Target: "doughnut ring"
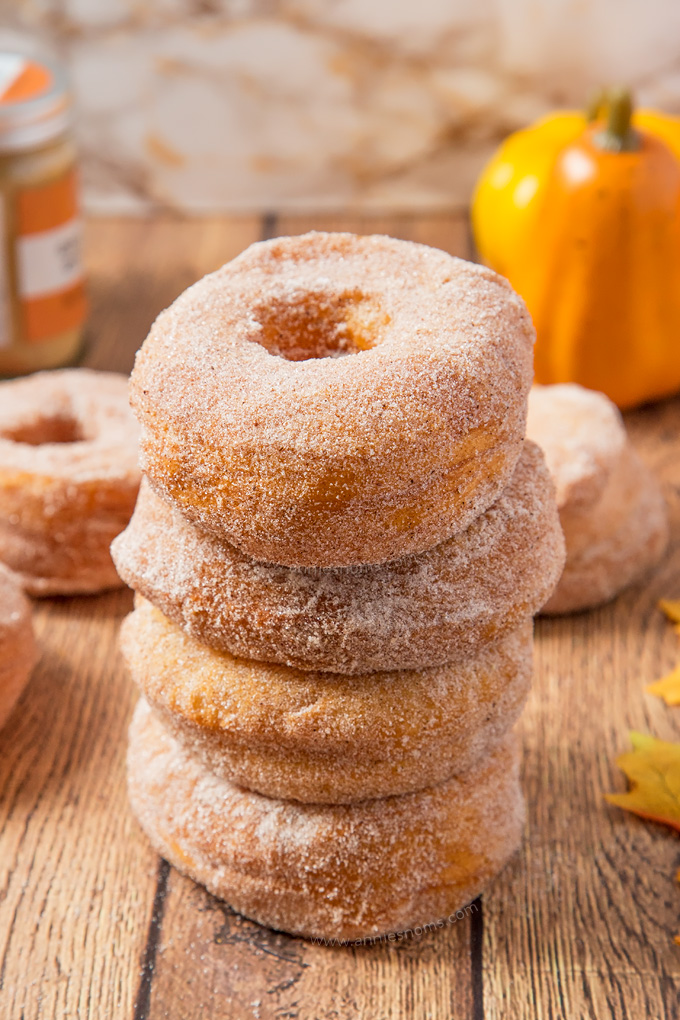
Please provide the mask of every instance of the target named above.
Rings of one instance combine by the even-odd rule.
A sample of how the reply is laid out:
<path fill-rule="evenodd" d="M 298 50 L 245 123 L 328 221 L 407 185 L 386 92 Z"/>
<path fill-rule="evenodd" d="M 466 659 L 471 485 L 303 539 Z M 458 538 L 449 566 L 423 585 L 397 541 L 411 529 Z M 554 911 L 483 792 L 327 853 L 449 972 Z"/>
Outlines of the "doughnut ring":
<path fill-rule="evenodd" d="M 526 443 L 511 480 L 497 501 L 462 533 L 426 552 L 384 565 L 320 570 L 300 569 L 257 563 L 230 544 L 189 524 L 143 482 L 131 525 L 113 542 L 113 557 L 122 578 L 200 642 L 243 658 L 347 674 L 400 669 L 422 669 L 462 660 L 515 628 L 521 620 L 538 612 L 555 587 L 564 563 L 564 545 L 551 482 L 542 454 L 534 444 Z"/>
<path fill-rule="evenodd" d="M 187 290 L 157 320 L 137 357 L 130 384 L 131 404 L 141 424 L 141 462 L 154 490 L 194 523 L 228 541 L 256 560 L 296 567 L 335 567 L 384 562 L 427 549 L 463 530 L 498 497 L 510 478 L 521 451 L 532 368 L 533 326 L 524 305 L 505 280 L 489 270 L 427 247 L 382 236 L 313 233 L 259 243 Z"/>
<path fill-rule="evenodd" d="M 594 607 L 607 602 L 621 591 L 641 578 L 659 562 L 669 542 L 669 524 L 667 508 L 659 483 L 631 446 L 619 410 L 603 395 L 572 384 L 533 387 L 529 401 L 528 433 L 543 449 L 556 486 L 559 514 L 565 537 L 567 554 L 564 572 L 553 594 L 543 609 L 544 614 L 562 614 Z"/>
<path fill-rule="evenodd" d="M 95 592 L 121 585 L 110 555 L 110 542 L 128 524 L 139 488 L 138 427 L 128 407 L 126 378 L 119 375 L 82 369 L 42 372 L 22 379 L 0 382 L 0 559 L 18 574 L 27 592 L 36 596 Z"/>
<path fill-rule="evenodd" d="M 432 926 L 464 907 L 495 877 L 520 844 L 524 815 L 515 742 L 511 735 L 470 772 L 422 792 L 346 805 L 310 805 L 274 800 L 239 788 L 211 774 L 170 736 L 142 699 L 132 721 L 128 754 L 128 783 L 132 809 L 155 849 L 172 864 L 242 914 L 272 928 L 305 936 L 349 939 Z"/>
<path fill-rule="evenodd" d="M 533 621 L 525 618 L 518 629 L 466 661 L 423 671 L 406 670 L 348 676 L 245 661 L 212 650 L 189 637 L 139 596 L 136 610 L 123 622 L 121 649 L 132 678 L 166 728 L 209 770 L 239 785 L 271 797 L 318 803 L 343 803 L 410 792 L 439 783 L 471 767 L 505 735 L 518 718 L 531 685 Z"/>
<path fill-rule="evenodd" d="M 38 653 L 33 630 L 31 605 L 24 594 L 18 580 L 10 571 L 0 564 L 0 730 L 5 725 L 17 701 L 25 687 L 38 658 Z"/>

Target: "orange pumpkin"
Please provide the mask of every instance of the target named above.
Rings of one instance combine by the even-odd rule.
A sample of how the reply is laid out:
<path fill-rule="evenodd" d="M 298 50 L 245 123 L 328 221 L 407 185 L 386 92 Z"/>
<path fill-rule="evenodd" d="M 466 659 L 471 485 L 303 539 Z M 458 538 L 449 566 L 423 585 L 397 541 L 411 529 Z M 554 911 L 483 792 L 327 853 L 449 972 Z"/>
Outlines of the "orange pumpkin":
<path fill-rule="evenodd" d="M 533 129 L 512 136 L 482 175 L 473 201 L 473 228 L 480 253 L 491 266 L 505 275 L 525 300 L 538 330 L 535 357 L 536 380 L 542 384 L 572 381 L 604 392 L 623 409 L 679 391 L 680 385 L 680 121 L 652 113 L 641 114 L 632 124 L 629 94 L 619 92 L 606 103 L 606 121 L 589 124 L 572 112 L 547 119 Z"/>

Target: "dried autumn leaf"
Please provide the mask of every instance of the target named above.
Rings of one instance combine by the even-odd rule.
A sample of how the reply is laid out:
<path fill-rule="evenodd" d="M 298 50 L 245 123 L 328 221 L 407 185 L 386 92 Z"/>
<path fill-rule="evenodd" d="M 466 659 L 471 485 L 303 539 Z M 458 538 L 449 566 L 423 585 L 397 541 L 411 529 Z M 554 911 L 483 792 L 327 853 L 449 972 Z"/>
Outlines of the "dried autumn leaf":
<path fill-rule="evenodd" d="M 680 600 L 669 600 L 663 599 L 658 602 L 658 607 L 666 616 L 670 621 L 676 624 L 680 624 Z"/>
<path fill-rule="evenodd" d="M 680 705 L 680 665 L 669 674 L 658 681 L 647 686 L 646 690 L 650 693 L 662 698 L 669 706 Z"/>
<path fill-rule="evenodd" d="M 632 732 L 630 735 L 634 750 L 618 756 L 616 763 L 625 773 L 631 785 L 627 793 L 605 795 L 609 802 L 642 817 L 668 825 L 680 831 L 680 744 L 664 742 L 648 735 Z"/>

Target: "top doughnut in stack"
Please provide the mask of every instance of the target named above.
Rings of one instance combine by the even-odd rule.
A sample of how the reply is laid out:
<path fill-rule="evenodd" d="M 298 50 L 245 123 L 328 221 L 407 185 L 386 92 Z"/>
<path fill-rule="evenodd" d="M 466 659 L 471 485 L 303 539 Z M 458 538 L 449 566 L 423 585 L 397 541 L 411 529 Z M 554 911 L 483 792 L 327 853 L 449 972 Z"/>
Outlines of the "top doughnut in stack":
<path fill-rule="evenodd" d="M 130 670 L 144 696 L 131 730 L 129 771 L 132 805 L 159 852 L 239 910 L 267 925 L 306 935 L 357 939 L 436 922 L 467 904 L 496 873 L 518 844 L 523 816 L 511 730 L 526 697 L 531 675 L 532 617 L 549 597 L 563 566 L 564 550 L 552 485 L 539 449 L 524 440 L 533 333 L 525 308 L 506 282 L 490 271 L 420 245 L 382 237 L 313 234 L 260 243 L 190 289 L 159 317 L 138 356 L 131 383 L 131 402 L 142 428 L 142 464 L 146 477 L 130 527 L 113 545 L 120 574 L 138 593 L 136 609 L 123 626 L 122 645 Z"/>

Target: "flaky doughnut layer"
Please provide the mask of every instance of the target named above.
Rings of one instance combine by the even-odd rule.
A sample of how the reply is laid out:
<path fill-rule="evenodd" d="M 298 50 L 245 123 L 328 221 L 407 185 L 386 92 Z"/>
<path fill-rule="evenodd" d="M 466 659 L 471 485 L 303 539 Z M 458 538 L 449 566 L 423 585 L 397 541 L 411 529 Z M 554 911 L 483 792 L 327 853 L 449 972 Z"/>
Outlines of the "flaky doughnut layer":
<path fill-rule="evenodd" d="M 38 658 L 38 652 L 33 631 L 31 606 L 23 593 L 18 579 L 10 571 L 0 564 L 0 730 L 5 725 L 18 699 L 25 687 Z"/>
<path fill-rule="evenodd" d="M 556 486 L 560 518 L 566 541 L 567 557 L 564 572 L 553 594 L 542 611 L 547 614 L 561 614 L 593 607 L 606 602 L 643 576 L 659 562 L 668 544 L 669 536 L 668 512 L 658 481 L 637 455 L 630 444 L 620 412 L 604 395 L 569 384 L 532 388 L 529 404 L 528 435 L 543 448 Z"/>
<path fill-rule="evenodd" d="M 383 562 L 427 549 L 463 530 L 496 499 L 509 480 L 521 450 L 532 365 L 533 328 L 523 304 L 506 281 L 489 270 L 421 245 L 380 236 L 360 237 L 348 234 L 311 234 L 259 243 L 188 290 L 158 318 L 137 357 L 131 380 L 131 403 L 142 425 L 142 464 L 156 492 L 175 504 L 185 517 L 233 544 L 257 560 L 299 567 L 332 567 Z"/>
<path fill-rule="evenodd" d="M 466 770 L 498 743 L 518 718 L 530 687 L 532 668 L 532 621 L 526 618 L 517 630 L 484 649 L 476 657 L 431 670 L 364 674 L 351 677 L 251 662 L 213 651 L 188 636 L 145 601 L 138 599 L 137 608 L 123 623 L 120 646 L 133 679 L 170 731 L 211 770 L 238 784 L 268 796 L 307 802 L 342 803 L 409 792 L 434 784 Z"/>
<path fill-rule="evenodd" d="M 538 447 L 527 442 L 511 480 L 497 501 L 461 534 L 428 551 L 387 564 L 341 569 L 296 569 L 258 563 L 217 537 L 197 530 L 143 482 L 135 512 L 127 529 L 113 544 L 113 558 L 123 579 L 193 636 L 209 646 L 246 658 L 350 674 L 393 669 L 421 669 L 461 660 L 505 634 L 541 608 L 553 590 L 564 564 L 564 545 L 550 478 Z"/>
<path fill-rule="evenodd" d="M 83 369 L 44 372 L 20 379 L 0 383 L 0 558 L 19 575 L 26 590 L 33 595 L 84 593 L 117 586 L 121 583 L 110 556 L 110 542 L 128 523 L 139 487 L 138 448 L 138 426 L 129 410 L 126 380 L 123 376 Z"/>
<path fill-rule="evenodd" d="M 469 903 L 496 875 L 519 845 L 524 817 L 514 740 L 509 737 L 473 771 L 439 786 L 414 794 L 349 805 L 306 805 L 274 800 L 243 790 L 208 772 L 168 734 L 142 699 L 131 725 L 128 759 L 129 792 L 132 808 L 156 850 L 175 866 L 243 914 L 265 925 L 299 935 L 351 939 L 435 923 Z"/>

